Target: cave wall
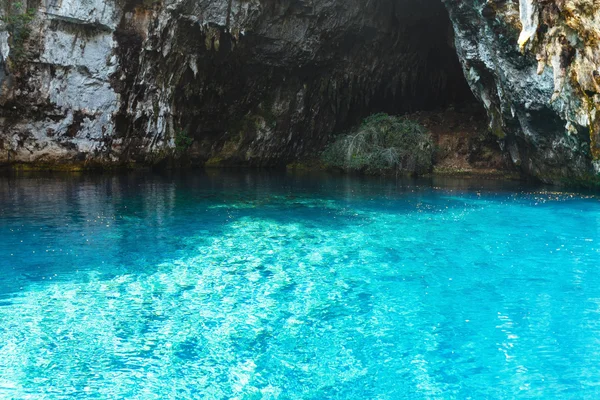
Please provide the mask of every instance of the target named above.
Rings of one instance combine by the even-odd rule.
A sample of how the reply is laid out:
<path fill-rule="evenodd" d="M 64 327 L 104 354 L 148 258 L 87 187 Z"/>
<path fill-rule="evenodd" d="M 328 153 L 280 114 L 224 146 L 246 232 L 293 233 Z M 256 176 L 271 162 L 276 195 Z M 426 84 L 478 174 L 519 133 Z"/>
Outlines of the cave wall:
<path fill-rule="evenodd" d="M 400 113 L 430 109 L 469 99 L 472 91 L 487 110 L 491 129 L 504 151 L 523 172 L 549 182 L 600 183 L 600 48 L 600 0 L 162 0 L 29 0 L 22 2 L 0 1 L 0 163 L 103 165 L 153 164 L 175 159 L 187 164 L 276 166 L 315 156 L 334 132 L 342 131 L 371 112 Z"/>
<path fill-rule="evenodd" d="M 456 48 L 472 90 L 487 110 L 491 128 L 504 150 L 521 170 L 548 183 L 578 183 L 600 185 L 600 71 L 600 0 L 444 0 L 452 20 L 456 35 Z"/>
<path fill-rule="evenodd" d="M 444 106 L 471 96 L 453 47 L 452 30 L 444 6 L 437 0 L 227 0 L 91 0 L 83 3 L 72 0 L 29 0 L 26 7 L 37 11 L 27 26 L 31 36 L 20 44 L 11 38 L 9 26 L 0 34 L 1 71 L 0 118 L 0 162 L 111 164 L 154 163 L 177 157 L 189 163 L 213 165 L 279 165 L 315 155 L 330 136 L 375 110 L 398 113 Z M 14 14 L 10 0 L 4 0 L 4 16 Z"/>

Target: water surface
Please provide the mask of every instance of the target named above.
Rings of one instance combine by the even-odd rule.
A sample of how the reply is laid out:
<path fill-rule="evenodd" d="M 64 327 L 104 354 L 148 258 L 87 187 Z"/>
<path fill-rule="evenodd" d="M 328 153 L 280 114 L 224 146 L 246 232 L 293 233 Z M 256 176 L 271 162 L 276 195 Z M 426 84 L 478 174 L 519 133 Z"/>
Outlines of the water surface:
<path fill-rule="evenodd" d="M 199 172 L 182 175 L 65 175 L 0 177 L 0 398 L 15 399 L 277 399 L 599 398 L 600 392 L 600 201 L 593 195 L 554 192 L 513 183 L 462 181 L 393 181 L 306 175 Z"/>

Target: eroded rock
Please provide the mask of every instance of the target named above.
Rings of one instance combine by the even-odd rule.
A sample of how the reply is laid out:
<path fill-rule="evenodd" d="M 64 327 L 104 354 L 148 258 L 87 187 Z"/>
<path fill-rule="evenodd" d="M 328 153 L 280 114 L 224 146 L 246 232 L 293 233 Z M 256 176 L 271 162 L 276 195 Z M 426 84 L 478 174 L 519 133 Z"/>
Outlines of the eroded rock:
<path fill-rule="evenodd" d="M 112 164 L 137 162 L 148 163 L 175 156 L 200 164 L 225 165 L 280 165 L 319 152 L 331 133 L 341 130 L 373 111 L 404 112 L 444 105 L 470 95 L 451 44 L 451 30 L 443 5 L 437 0 L 379 0 L 374 2 L 327 0 L 308 1 L 238 0 L 129 0 L 76 2 L 64 0 L 49 0 L 41 4 L 27 4 L 37 10 L 25 58 L 11 61 L 7 35 L 0 37 L 5 74 L 2 85 L 0 120 L 2 135 L 0 161 L 49 162 L 87 161 Z M 183 136 L 193 139 L 191 147 L 180 149 L 177 143 L 189 143 Z"/>
<path fill-rule="evenodd" d="M 487 109 L 491 128 L 516 165 L 529 174 L 551 183 L 596 183 L 600 181 L 600 159 L 598 109 L 600 102 L 597 82 L 600 51 L 598 37 L 600 33 L 600 2 L 588 0 L 489 0 L 485 2 L 445 0 L 456 32 L 456 46 L 471 88 Z"/>
<path fill-rule="evenodd" d="M 23 7 L 36 10 L 34 19 L 26 24 L 32 35 L 21 44 L 5 28 L 1 33 L 0 162 L 94 163 L 105 164 L 154 163 L 174 158 L 201 165 L 279 165 L 316 155 L 334 132 L 342 131 L 371 112 L 403 113 L 445 106 L 471 96 L 464 79 L 489 113 L 490 128 L 505 152 L 521 170 L 548 182 L 595 182 L 600 172 L 600 100 L 599 43 L 600 5 L 597 0 L 444 0 L 454 29 L 440 0 L 281 0 L 118 0 L 77 2 L 68 0 L 29 0 Z M 3 6 L 5 17 L 16 10 Z"/>

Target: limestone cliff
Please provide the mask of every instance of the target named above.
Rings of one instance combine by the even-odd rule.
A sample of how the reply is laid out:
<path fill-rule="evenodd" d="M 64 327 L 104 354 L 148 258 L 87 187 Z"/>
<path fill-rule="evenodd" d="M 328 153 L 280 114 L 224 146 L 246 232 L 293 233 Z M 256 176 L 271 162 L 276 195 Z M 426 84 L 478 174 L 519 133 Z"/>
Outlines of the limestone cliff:
<path fill-rule="evenodd" d="M 176 156 L 200 164 L 280 165 L 318 152 L 333 131 L 342 129 L 372 111 L 403 112 L 444 105 L 470 94 L 451 43 L 451 27 L 443 6 L 438 0 L 344 0 L 161 0 L 89 0 L 85 1 L 49 0 L 38 4 L 31 1 L 19 10 L 5 3 L 5 30 L 2 37 L 2 72 L 0 161 L 113 163 L 154 162 Z M 26 24 L 31 33 L 26 40 L 12 40 L 6 17 L 33 9 L 36 16 Z"/>
<path fill-rule="evenodd" d="M 487 110 L 491 129 L 510 159 L 524 172 L 550 182 L 594 182 L 600 178 L 600 94 L 599 49 L 600 0 L 115 0 L 29 0 L 21 2 L 3 0 L 0 39 L 0 162 L 109 164 L 154 163 L 174 158 L 202 165 L 280 165 L 317 154 L 334 131 L 341 131 L 371 112 L 401 113 L 430 109 L 469 99 L 472 91 Z"/>
<path fill-rule="evenodd" d="M 445 0 L 456 34 L 456 46 L 471 88 L 487 109 L 491 128 L 514 163 L 527 173 L 548 182 L 567 182 L 598 183 L 600 179 L 600 85 L 600 40 L 600 0 L 489 0 L 485 2 L 477 0 Z"/>

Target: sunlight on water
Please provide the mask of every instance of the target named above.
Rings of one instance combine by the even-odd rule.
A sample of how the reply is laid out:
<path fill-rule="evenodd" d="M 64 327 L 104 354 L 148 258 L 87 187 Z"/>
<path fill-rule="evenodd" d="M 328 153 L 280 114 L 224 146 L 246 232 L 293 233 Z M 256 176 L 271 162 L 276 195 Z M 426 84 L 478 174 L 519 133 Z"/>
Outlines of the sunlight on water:
<path fill-rule="evenodd" d="M 0 182 L 0 398 L 29 399 L 95 398 L 168 399 L 290 399 L 569 398 L 597 398 L 600 392 L 600 204 L 597 197 L 533 191 L 482 190 L 478 186 L 454 191 L 452 186 L 406 186 L 365 180 L 230 175 L 213 177 L 10 178 Z"/>

